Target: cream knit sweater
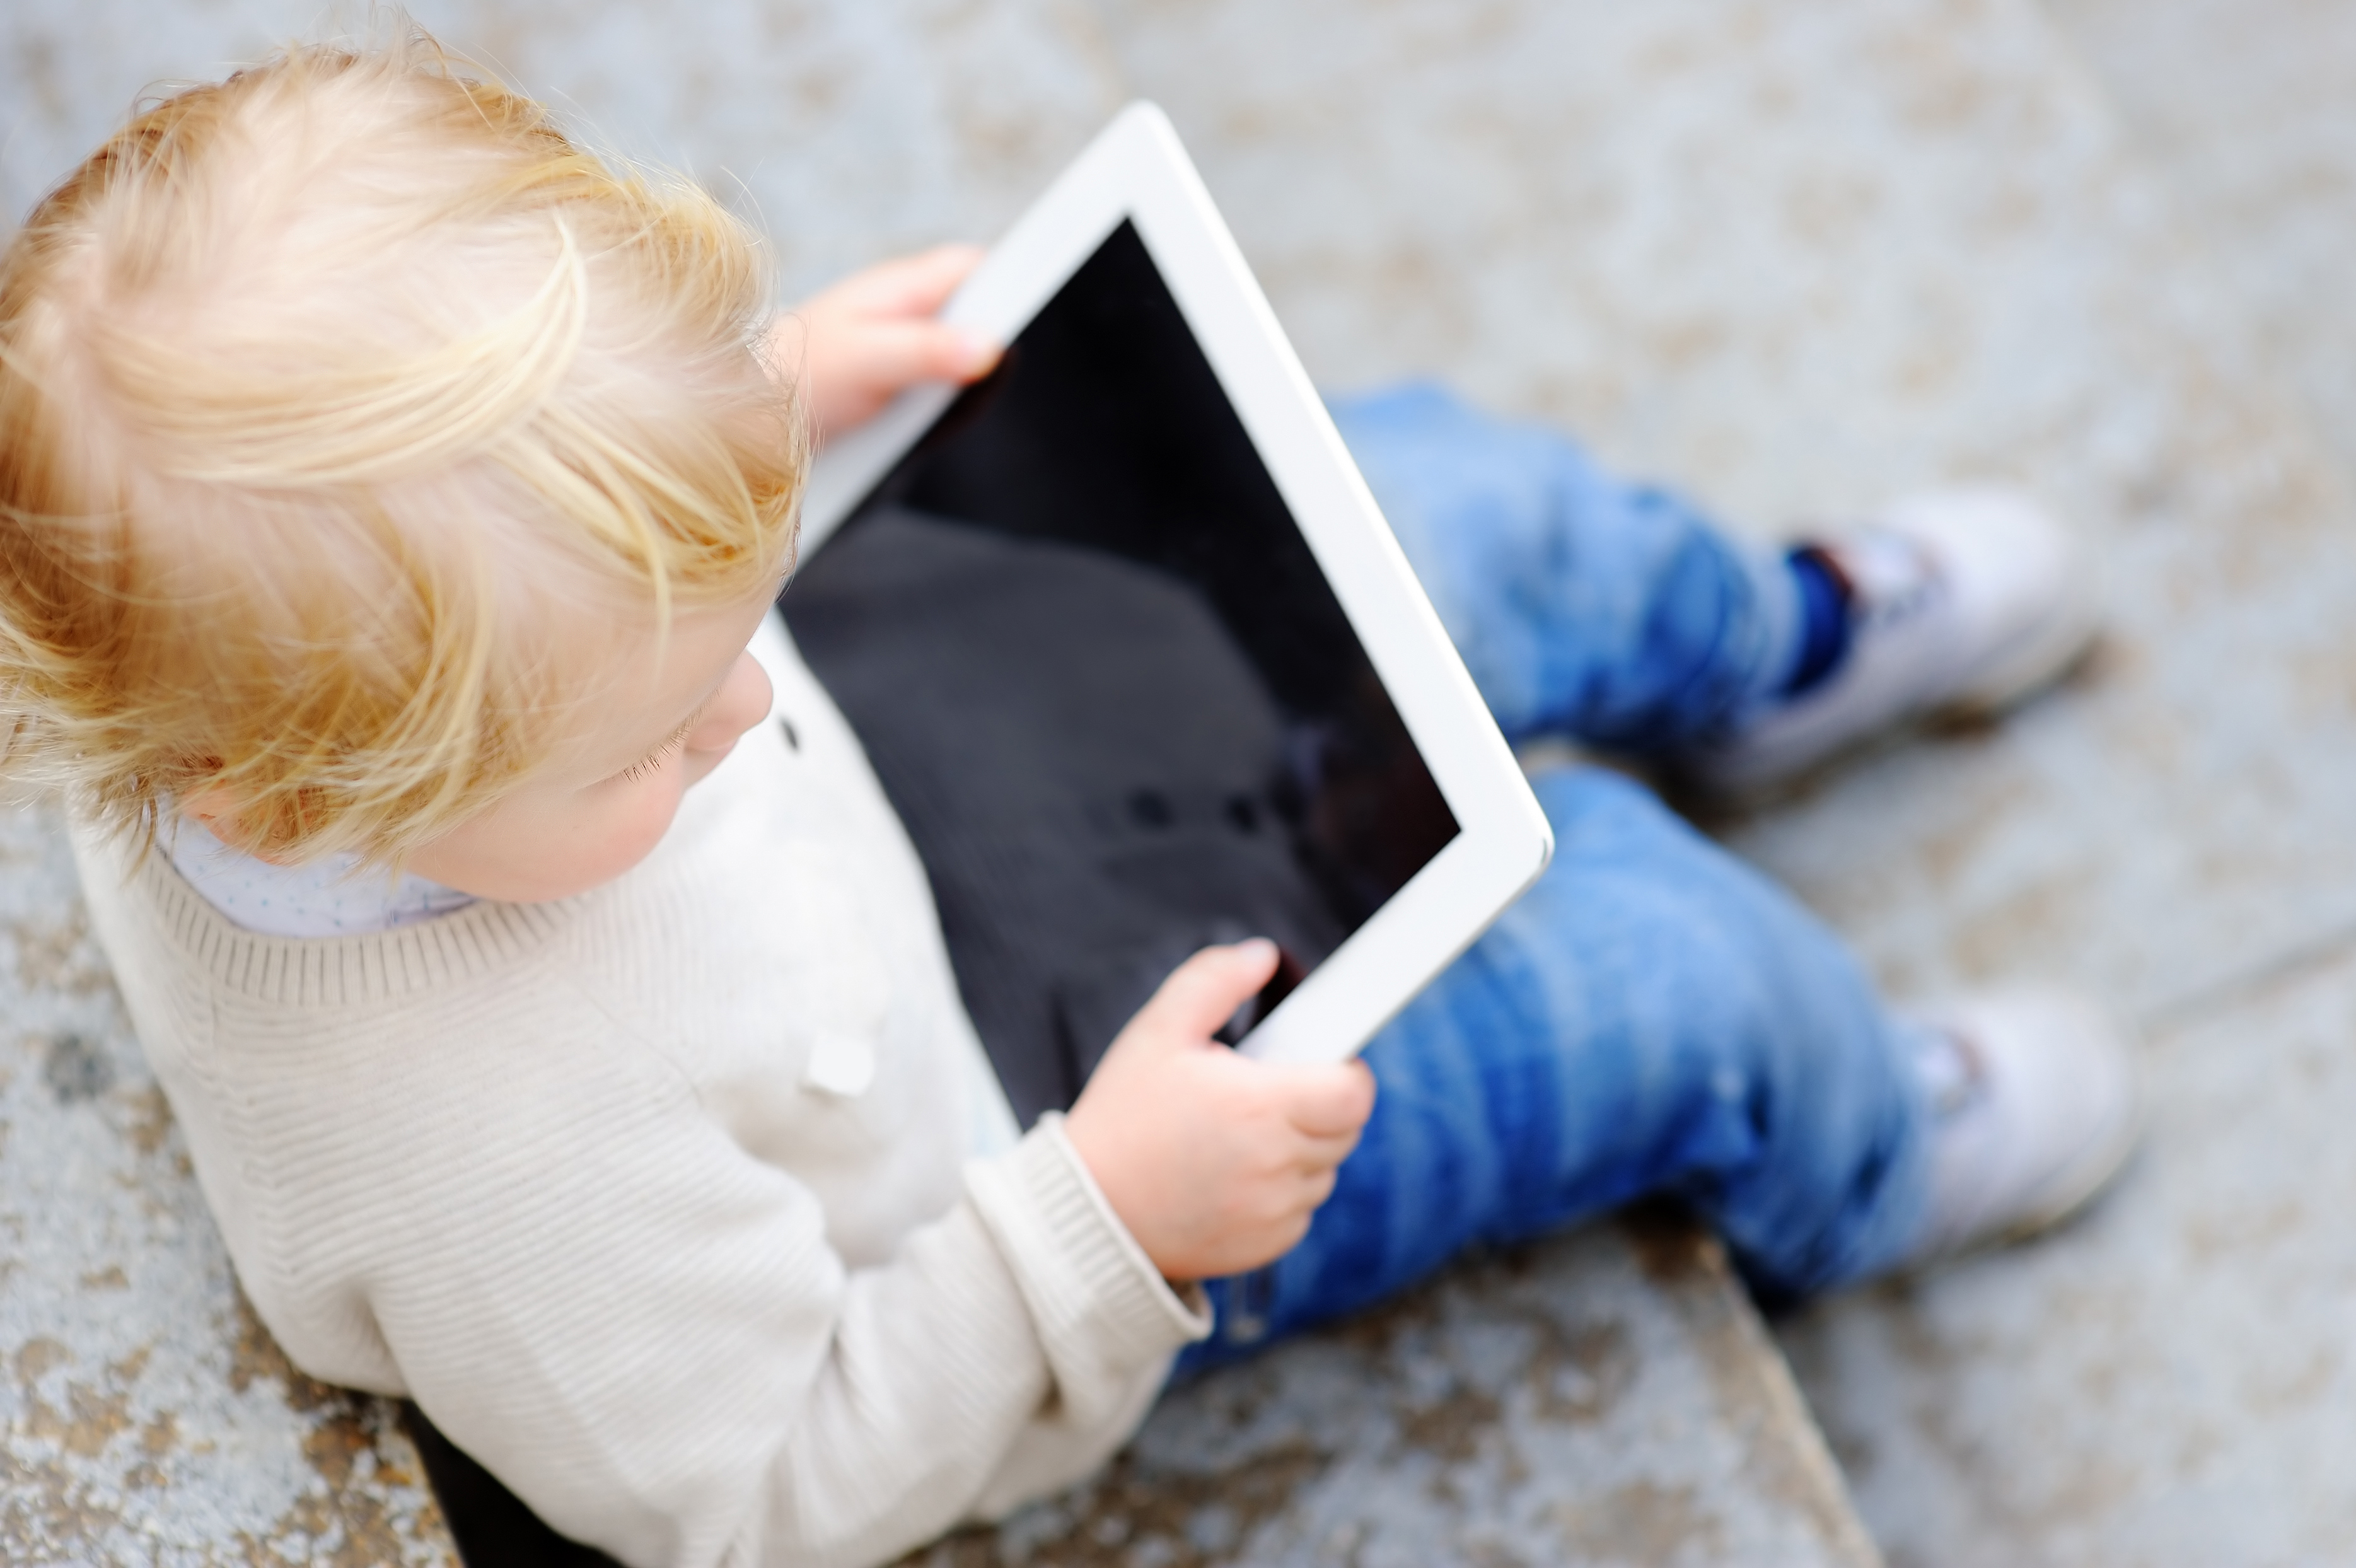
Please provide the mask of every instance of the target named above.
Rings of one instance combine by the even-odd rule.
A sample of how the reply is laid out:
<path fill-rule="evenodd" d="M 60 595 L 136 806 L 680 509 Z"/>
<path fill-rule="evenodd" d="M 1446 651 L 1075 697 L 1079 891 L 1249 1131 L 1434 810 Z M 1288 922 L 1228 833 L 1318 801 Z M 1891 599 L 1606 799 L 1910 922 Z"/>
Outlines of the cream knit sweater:
<path fill-rule="evenodd" d="M 922 871 L 849 730 L 772 620 L 755 647 L 778 689 L 777 712 L 692 792 L 655 855 L 616 882 L 559 904 L 487 904 L 380 935 L 305 940 L 258 937 L 222 919 L 157 853 L 140 860 L 87 831 L 76 842 L 93 919 L 249 1295 L 296 1364 L 322 1380 L 415 1398 L 444 1430 L 560 1530 L 633 1564 L 868 1563 L 1076 1477 L 1102 1460 L 1142 1418 L 1177 1347 L 1208 1330 L 1198 1305 L 1175 1296 L 1116 1219 L 1051 1116 L 1000 1157 L 967 1161 L 977 1045 L 958 1004 Z"/>

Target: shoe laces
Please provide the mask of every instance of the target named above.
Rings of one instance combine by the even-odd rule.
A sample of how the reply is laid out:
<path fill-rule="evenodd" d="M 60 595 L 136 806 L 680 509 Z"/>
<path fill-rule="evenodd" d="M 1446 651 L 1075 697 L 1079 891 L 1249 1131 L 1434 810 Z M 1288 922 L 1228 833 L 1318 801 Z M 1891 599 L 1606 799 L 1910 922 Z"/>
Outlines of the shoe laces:
<path fill-rule="evenodd" d="M 1853 629 L 1858 633 L 1881 632 L 1924 616 L 1946 601 L 1952 589 L 1940 560 L 1918 541 L 1891 530 L 1871 529 L 1846 535 L 1820 548 L 1841 575 L 1849 590 Z"/>

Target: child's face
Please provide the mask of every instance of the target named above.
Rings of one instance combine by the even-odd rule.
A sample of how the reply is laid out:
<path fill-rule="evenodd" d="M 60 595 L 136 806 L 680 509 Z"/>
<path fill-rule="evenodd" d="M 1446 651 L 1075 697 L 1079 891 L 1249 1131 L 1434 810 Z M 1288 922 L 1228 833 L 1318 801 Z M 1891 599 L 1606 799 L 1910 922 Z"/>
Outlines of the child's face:
<path fill-rule="evenodd" d="M 716 768 L 740 736 L 767 715 L 772 695 L 768 679 L 745 649 L 771 601 L 766 593 L 738 607 L 693 612 L 675 620 L 659 664 L 654 633 L 614 633 L 612 675 L 583 710 L 591 715 L 529 780 L 489 810 L 412 854 L 409 869 L 460 891 L 503 901 L 528 902 L 564 897 L 608 882 L 645 859 L 669 829 L 686 789 Z"/>

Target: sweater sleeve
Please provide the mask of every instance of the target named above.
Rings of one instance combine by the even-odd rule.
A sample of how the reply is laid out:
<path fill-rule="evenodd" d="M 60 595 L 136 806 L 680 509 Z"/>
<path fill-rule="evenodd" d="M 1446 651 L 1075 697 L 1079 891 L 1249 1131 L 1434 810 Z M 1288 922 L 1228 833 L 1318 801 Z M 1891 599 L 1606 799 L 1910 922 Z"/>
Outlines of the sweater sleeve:
<path fill-rule="evenodd" d="M 432 1135 L 454 1146 L 400 1162 L 401 1173 L 442 1173 L 446 1185 L 339 1207 L 369 1261 L 365 1308 L 416 1400 L 442 1429 L 556 1528 L 633 1564 L 857 1564 L 884 1563 L 1007 1496 L 1010 1465 L 1034 1484 L 1065 1478 L 1105 1457 L 1143 1412 L 1177 1347 L 1208 1330 L 1208 1320 L 1173 1294 L 1111 1214 L 1055 1120 L 1044 1121 L 1005 1156 L 969 1166 L 963 1198 L 873 1268 L 847 1269 L 827 1243 L 820 1206 L 797 1181 L 741 1152 L 702 1115 L 628 1094 L 586 1107 L 578 1082 L 496 1097 L 509 1121 L 496 1143 L 530 1155 L 530 1179 L 482 1165 L 487 1127 L 468 1134 L 462 1106 Z M 554 1152 L 593 1138 L 599 1157 L 565 1160 Z"/>

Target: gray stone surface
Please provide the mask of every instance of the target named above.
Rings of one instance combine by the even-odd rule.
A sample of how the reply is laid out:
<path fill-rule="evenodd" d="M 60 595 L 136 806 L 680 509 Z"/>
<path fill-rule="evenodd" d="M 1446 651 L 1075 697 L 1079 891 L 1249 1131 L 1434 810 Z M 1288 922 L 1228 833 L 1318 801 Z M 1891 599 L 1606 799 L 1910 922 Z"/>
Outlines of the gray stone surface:
<path fill-rule="evenodd" d="M 2240 312 L 2250 345 L 2269 370 L 2308 397 L 2344 464 L 2356 459 L 2356 116 L 2348 96 L 2356 74 L 2356 6 L 2325 0 L 2051 0 L 2049 8 L 2121 115 L 2139 161 L 2158 178 L 2206 252 L 2204 274 L 2226 307 Z"/>
<path fill-rule="evenodd" d="M 772 239 L 787 298 L 892 250 L 995 233 L 1117 108 L 1121 97 L 1079 0 L 898 0 L 887 5 L 711 0 L 688 9 L 625 0 L 415 0 L 407 9 L 445 43 L 539 96 L 603 149 L 695 176 L 729 199 Z M 332 6 L 299 0 L 20 0 L 0 13 L 0 209 L 14 217 L 119 122 L 135 99 L 174 81 L 211 79 L 292 38 L 318 35 L 323 16 L 366 16 L 365 0 Z"/>
<path fill-rule="evenodd" d="M 988 1563 L 1056 1568 L 1187 1568 L 1214 1563 L 1412 1568 L 1455 1563 L 1560 1568 L 1682 1568 L 1725 1563 L 1867 1568 L 1878 1562 L 1778 1358 L 1711 1242 L 1681 1222 L 1645 1217 L 1473 1263 L 1341 1331 L 1312 1336 L 1166 1394 L 1137 1440 L 1101 1480 L 1017 1515 L 995 1533 L 963 1536 L 911 1559 L 905 1568 L 981 1568 Z"/>
<path fill-rule="evenodd" d="M 942 1550 L 946 1561 L 1650 1563 L 1749 1561 L 1853 1566 L 1874 1559 L 1783 1369 L 1712 1247 L 1658 1227 L 1634 1235 L 1610 1229 L 1468 1270 L 1370 1321 L 1197 1384 L 1164 1402 L 1130 1458 L 1105 1482 Z M 0 1351 L 21 1374 L 0 1405 L 0 1554 L 19 1562 L 441 1561 L 447 1551 L 410 1448 L 381 1404 L 325 1391 L 294 1375 L 240 1304 L 178 1144 L 81 928 L 53 822 L 35 811 L 0 819 L 0 910 L 21 911 L 17 986 L 0 999 L 17 1036 L 0 1064 L 0 1206 L 15 1267 L 0 1273 Z M 417 15 L 632 155 L 691 167 L 734 197 L 773 236 L 788 294 L 885 250 L 997 230 L 1121 100 L 1113 41 L 1143 32 L 1141 19 L 1053 5 L 766 5 L 727 0 L 692 13 L 621 3 L 421 4 Z M 19 210 L 158 78 L 205 75 L 309 24 L 308 5 L 37 1 L 0 17 L 0 200 Z M 1450 171 L 1427 163 L 1371 216 L 1421 200 Z"/>

